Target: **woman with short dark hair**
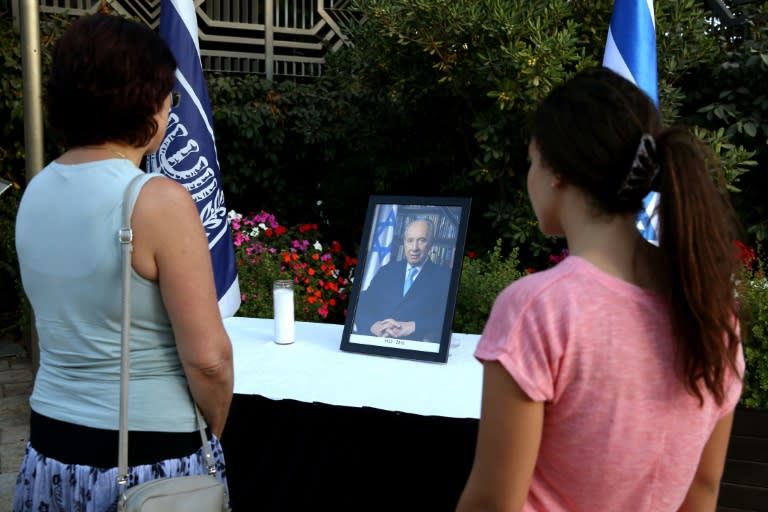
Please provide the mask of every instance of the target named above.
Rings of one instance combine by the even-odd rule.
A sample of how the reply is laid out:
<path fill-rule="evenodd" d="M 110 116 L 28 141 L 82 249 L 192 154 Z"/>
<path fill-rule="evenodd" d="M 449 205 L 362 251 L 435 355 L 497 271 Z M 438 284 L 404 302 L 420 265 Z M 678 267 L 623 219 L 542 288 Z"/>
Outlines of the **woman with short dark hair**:
<path fill-rule="evenodd" d="M 40 364 L 31 398 L 30 438 L 17 482 L 13 511 L 115 511 L 118 495 L 117 455 L 122 303 L 121 254 L 117 235 L 122 223 L 123 196 L 133 177 L 142 176 L 130 201 L 134 206 L 131 225 L 133 231 L 132 276 L 131 380 L 129 387 L 129 486 L 162 477 L 207 473 L 193 404 L 197 403 L 206 421 L 219 478 L 225 481 L 224 457 L 219 441 L 232 397 L 233 377 L 231 345 L 218 309 L 207 239 L 192 197 L 180 184 L 161 176 L 144 175 L 138 166 L 145 155 L 156 151 L 164 137 L 172 101 L 176 61 L 164 41 L 148 27 L 122 18 L 98 14 L 77 19 L 55 44 L 46 100 L 48 119 L 68 149 L 31 180 L 24 193 L 17 216 L 16 241 L 23 284 L 34 311 L 40 350 Z"/>

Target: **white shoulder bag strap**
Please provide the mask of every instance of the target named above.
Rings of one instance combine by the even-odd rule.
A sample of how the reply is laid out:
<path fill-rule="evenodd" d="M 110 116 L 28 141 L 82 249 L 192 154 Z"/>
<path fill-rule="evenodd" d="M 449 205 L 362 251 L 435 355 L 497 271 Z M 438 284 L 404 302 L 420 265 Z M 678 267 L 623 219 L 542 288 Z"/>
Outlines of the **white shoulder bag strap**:
<path fill-rule="evenodd" d="M 133 201 L 134 191 L 138 183 L 147 175 L 141 174 L 131 180 L 124 194 L 123 221 L 119 233 L 119 239 L 122 249 L 122 321 L 119 420 L 118 482 L 120 496 L 124 495 L 128 480 L 128 396 L 130 360 L 131 295 L 132 241 L 131 217 L 135 201 Z M 212 454 L 206 437 L 203 419 L 199 409 L 195 403 L 195 410 L 204 453 L 205 461 L 210 475 L 215 477 L 216 469 Z"/>

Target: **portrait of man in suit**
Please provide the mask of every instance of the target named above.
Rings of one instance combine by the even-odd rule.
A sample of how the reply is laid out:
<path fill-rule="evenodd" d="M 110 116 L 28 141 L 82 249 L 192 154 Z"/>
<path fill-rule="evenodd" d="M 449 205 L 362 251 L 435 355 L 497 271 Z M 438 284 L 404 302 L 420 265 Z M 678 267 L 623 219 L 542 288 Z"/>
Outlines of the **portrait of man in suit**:
<path fill-rule="evenodd" d="M 361 292 L 355 319 L 355 333 L 364 335 L 440 343 L 451 276 L 450 268 L 434 263 L 429 257 L 435 234 L 434 224 L 427 218 L 418 218 L 407 223 L 403 235 L 403 259 L 391 261 L 378 270 L 367 288 Z"/>

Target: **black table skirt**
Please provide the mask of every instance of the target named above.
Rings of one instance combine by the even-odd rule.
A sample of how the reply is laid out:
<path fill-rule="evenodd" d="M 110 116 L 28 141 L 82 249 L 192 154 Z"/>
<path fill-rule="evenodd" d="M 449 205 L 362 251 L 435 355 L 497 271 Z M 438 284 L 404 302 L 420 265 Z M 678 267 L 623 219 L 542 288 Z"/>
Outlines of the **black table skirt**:
<path fill-rule="evenodd" d="M 412 510 L 441 512 L 454 510 L 471 468 L 477 432 L 477 420 L 448 418 L 397 413 L 370 408 L 345 407 L 288 400 L 271 400 L 255 395 L 235 395 L 222 440 L 227 466 L 227 475 L 233 512 L 299 511 L 310 510 L 359 511 L 381 510 L 398 511 Z"/>

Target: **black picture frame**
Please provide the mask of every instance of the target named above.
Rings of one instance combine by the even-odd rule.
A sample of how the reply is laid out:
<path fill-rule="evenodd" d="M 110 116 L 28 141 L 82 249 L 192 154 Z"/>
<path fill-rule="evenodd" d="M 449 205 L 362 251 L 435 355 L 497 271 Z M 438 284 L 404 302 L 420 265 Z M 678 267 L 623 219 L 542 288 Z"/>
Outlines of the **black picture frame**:
<path fill-rule="evenodd" d="M 0 195 L 2 195 L 5 191 L 11 187 L 13 183 L 10 181 L 0 178 Z"/>
<path fill-rule="evenodd" d="M 452 325 L 461 273 L 471 202 L 469 197 L 393 196 L 373 195 L 369 199 L 357 266 L 340 347 L 342 351 L 444 363 L 448 360 Z M 416 263 L 420 270 L 406 294 L 404 287 L 410 263 Z M 431 230 L 431 240 L 424 248 L 424 230 Z M 407 238 L 406 230 L 414 221 Z M 406 242 L 410 248 L 406 255 Z"/>

